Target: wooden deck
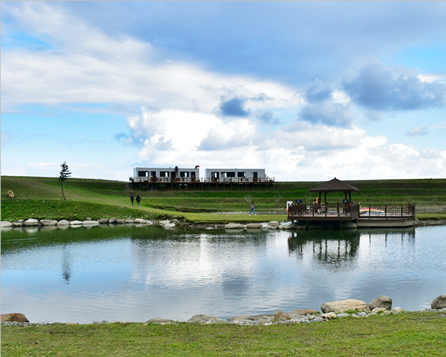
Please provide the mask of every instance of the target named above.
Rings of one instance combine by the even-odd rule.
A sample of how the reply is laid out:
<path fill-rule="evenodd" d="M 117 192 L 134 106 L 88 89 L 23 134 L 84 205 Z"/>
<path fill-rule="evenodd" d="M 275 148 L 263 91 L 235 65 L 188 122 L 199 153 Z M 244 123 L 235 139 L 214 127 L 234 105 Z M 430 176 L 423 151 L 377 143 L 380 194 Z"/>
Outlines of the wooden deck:
<path fill-rule="evenodd" d="M 265 188 L 274 187 L 275 183 L 275 179 L 271 177 L 265 176 L 266 177 L 250 178 L 243 177 L 217 178 L 205 178 L 183 177 L 178 177 L 174 178 L 168 177 L 130 177 L 129 182 L 132 190 L 135 188 L 144 189 L 168 190 L 189 189 L 197 190 L 195 189 L 208 190 L 221 188 L 223 187 L 233 189 L 234 186 L 237 190 L 244 189 L 254 189 L 254 187 Z"/>
<path fill-rule="evenodd" d="M 359 204 L 346 205 L 341 203 L 323 205 L 302 203 L 291 205 L 288 209 L 288 220 L 295 221 L 341 221 L 360 222 L 364 224 L 375 222 L 374 223 L 385 221 L 389 223 L 401 221 L 413 221 L 415 218 L 415 204 L 401 205 L 373 205 L 365 206 L 361 208 Z"/>

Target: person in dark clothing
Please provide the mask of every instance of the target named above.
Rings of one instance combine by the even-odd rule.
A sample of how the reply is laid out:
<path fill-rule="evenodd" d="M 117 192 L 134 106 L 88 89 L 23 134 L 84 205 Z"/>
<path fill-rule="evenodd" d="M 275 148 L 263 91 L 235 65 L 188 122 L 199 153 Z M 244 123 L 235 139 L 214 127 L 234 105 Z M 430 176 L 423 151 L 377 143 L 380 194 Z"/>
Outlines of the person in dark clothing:
<path fill-rule="evenodd" d="M 134 197 L 132 192 L 130 195 L 131 206 L 132 205 L 133 206 L 134 201 Z"/>
<path fill-rule="evenodd" d="M 137 205 L 140 206 L 140 201 L 141 199 L 139 195 L 137 195 L 136 198 Z"/>

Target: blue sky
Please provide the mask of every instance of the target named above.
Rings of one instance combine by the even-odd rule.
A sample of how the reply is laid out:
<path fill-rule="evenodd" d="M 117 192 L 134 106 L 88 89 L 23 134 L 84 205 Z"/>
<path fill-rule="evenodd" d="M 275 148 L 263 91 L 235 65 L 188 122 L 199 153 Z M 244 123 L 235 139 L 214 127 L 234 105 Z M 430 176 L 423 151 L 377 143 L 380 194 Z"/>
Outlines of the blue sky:
<path fill-rule="evenodd" d="M 2 175 L 58 176 L 61 162 L 66 161 L 74 177 L 127 180 L 135 166 L 172 167 L 201 167 L 203 177 L 205 167 L 237 168 L 265 168 L 268 175 L 280 181 L 296 180 L 373 179 L 446 177 L 446 2 L 180 2 L 27 2 L 1 2 L 1 95 Z"/>

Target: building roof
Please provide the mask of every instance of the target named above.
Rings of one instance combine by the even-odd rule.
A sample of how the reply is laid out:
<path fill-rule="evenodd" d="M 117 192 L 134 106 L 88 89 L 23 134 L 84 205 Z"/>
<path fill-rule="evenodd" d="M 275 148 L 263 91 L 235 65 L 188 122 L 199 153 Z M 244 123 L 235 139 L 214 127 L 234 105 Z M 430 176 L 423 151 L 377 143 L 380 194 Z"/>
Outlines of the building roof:
<path fill-rule="evenodd" d="M 309 192 L 346 192 L 359 191 L 361 190 L 345 182 L 338 180 L 335 176 L 335 178 L 331 180 L 313 188 L 309 189 Z"/>

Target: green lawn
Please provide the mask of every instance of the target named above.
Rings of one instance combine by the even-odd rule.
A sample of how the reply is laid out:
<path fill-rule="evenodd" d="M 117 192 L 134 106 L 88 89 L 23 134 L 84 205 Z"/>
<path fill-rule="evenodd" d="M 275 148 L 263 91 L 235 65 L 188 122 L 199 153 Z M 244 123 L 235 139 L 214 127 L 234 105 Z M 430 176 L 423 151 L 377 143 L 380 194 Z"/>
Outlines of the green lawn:
<path fill-rule="evenodd" d="M 224 324 L 202 325 L 184 323 L 169 325 L 160 325 L 136 323 L 97 324 L 79 325 L 65 325 L 59 324 L 35 327 L 2 327 L 2 356 L 132 356 L 446 356 L 446 319 L 442 313 L 422 312 L 406 312 L 397 315 L 373 316 L 366 318 L 345 318 L 323 323 L 301 324 L 285 324 L 265 326 L 244 326 Z"/>
<path fill-rule="evenodd" d="M 67 219 L 84 219 L 88 217 L 95 219 L 105 217 L 128 218 L 183 217 L 188 220 L 198 222 L 238 222 L 286 219 L 285 215 L 258 216 L 234 215 L 230 216 L 210 214 L 212 212 L 248 212 L 250 200 L 255 202 L 257 212 L 284 212 L 286 205 L 286 201 L 300 199 L 311 201 L 315 199 L 315 193 L 309 194 L 308 189 L 316 186 L 320 182 L 292 182 L 276 184 L 275 188 L 241 191 L 225 189 L 199 190 L 146 190 L 131 189 L 128 183 L 108 180 L 70 179 L 65 182 L 64 186 L 66 201 L 62 200 L 61 189 L 57 178 L 2 176 L 1 195 L 2 220 L 13 220 L 30 218 Z M 353 192 L 352 199 L 364 205 L 373 204 L 406 204 L 410 202 L 416 203 L 418 208 L 427 207 L 434 211 L 440 210 L 446 206 L 446 179 L 426 179 L 422 180 L 394 180 L 348 181 L 353 185 L 360 188 L 362 192 Z M 141 207 L 131 207 L 129 197 L 131 192 L 142 197 Z M 328 195 L 328 202 L 339 202 L 343 197 L 342 193 Z M 419 215 L 420 218 L 446 218 L 446 213 L 435 215 L 437 216 Z M 7 198 L 7 190 L 12 190 L 15 195 L 14 199 Z"/>

